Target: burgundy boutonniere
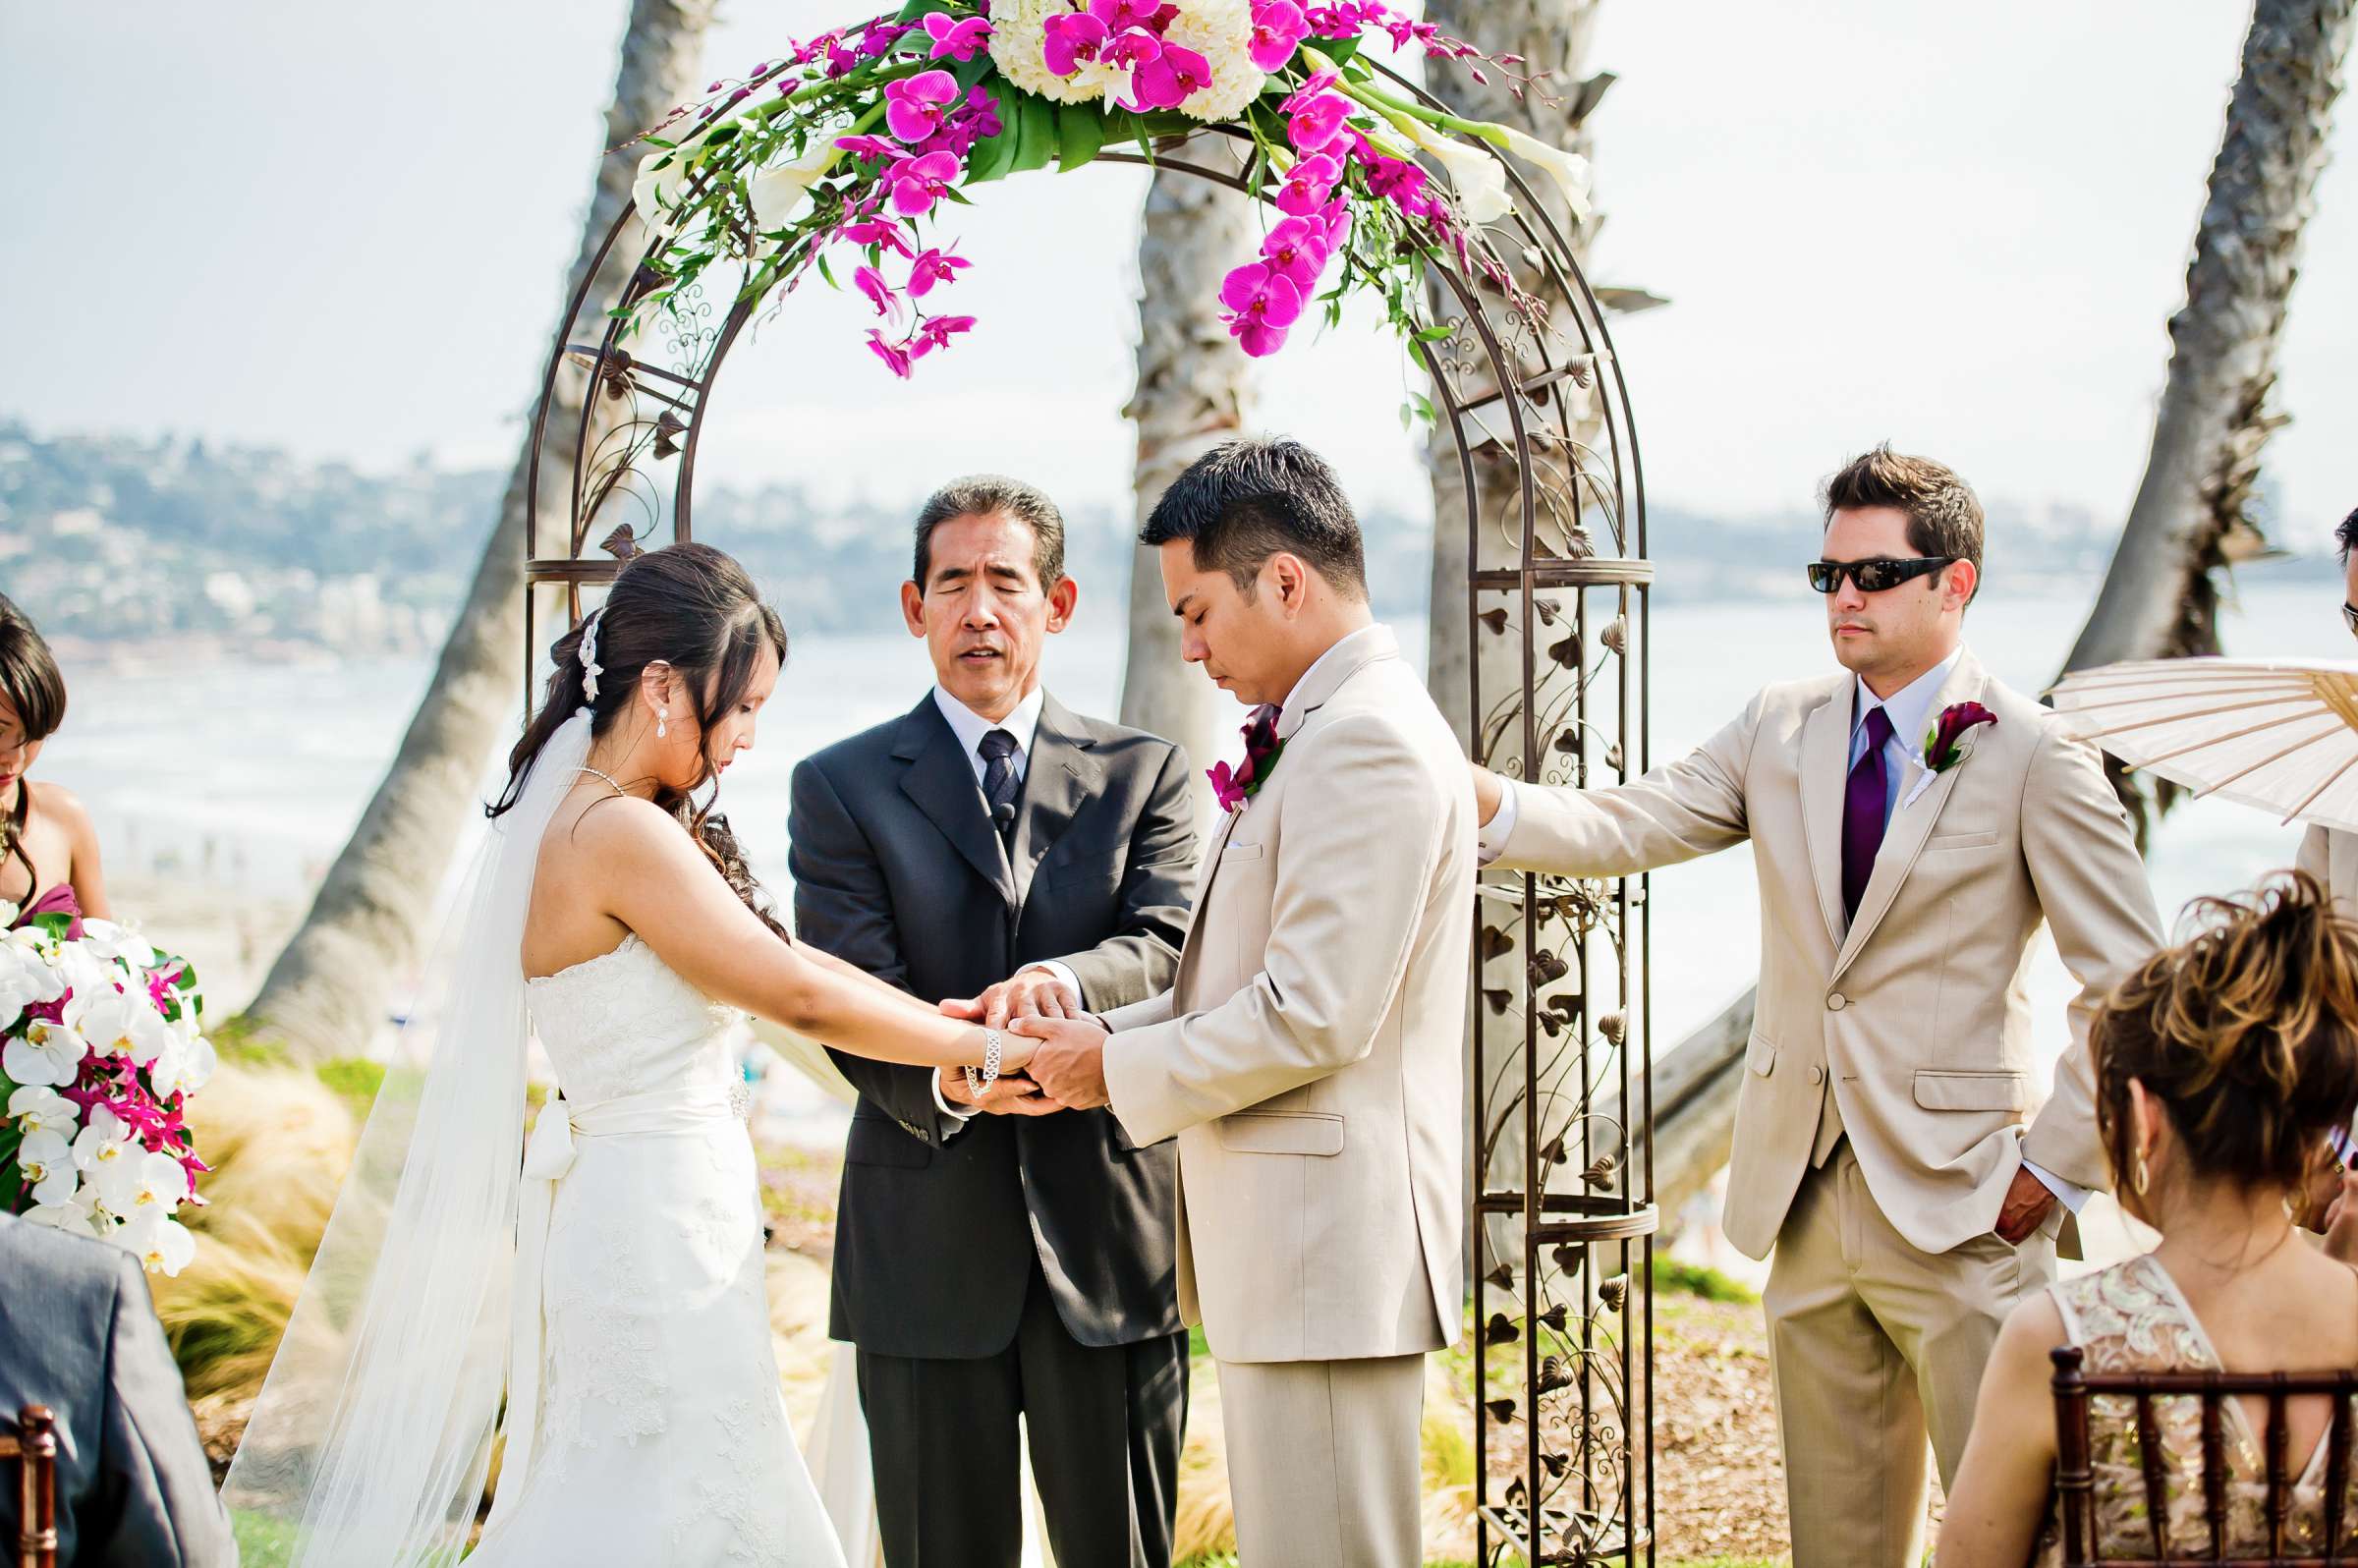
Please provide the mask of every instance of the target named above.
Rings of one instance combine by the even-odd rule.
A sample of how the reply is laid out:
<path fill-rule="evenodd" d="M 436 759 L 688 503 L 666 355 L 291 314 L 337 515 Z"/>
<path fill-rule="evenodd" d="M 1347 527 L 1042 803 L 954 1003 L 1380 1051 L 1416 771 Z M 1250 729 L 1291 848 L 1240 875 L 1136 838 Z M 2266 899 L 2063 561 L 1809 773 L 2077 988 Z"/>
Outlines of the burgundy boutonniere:
<path fill-rule="evenodd" d="M 1972 747 L 1964 743 L 1970 732 L 1979 726 L 1996 724 L 1996 716 L 1980 702 L 1968 701 L 1951 705 L 1941 712 L 1925 738 L 1923 750 L 1926 771 L 1905 804 L 1910 804 L 1929 787 L 1935 777 L 1956 766 L 1971 755 Z"/>
<path fill-rule="evenodd" d="M 1280 709 L 1277 704 L 1263 704 L 1256 708 L 1242 730 L 1246 743 L 1246 756 L 1235 767 L 1224 760 L 1206 770 L 1221 811 L 1235 813 L 1263 786 L 1287 744 L 1275 736 Z"/>

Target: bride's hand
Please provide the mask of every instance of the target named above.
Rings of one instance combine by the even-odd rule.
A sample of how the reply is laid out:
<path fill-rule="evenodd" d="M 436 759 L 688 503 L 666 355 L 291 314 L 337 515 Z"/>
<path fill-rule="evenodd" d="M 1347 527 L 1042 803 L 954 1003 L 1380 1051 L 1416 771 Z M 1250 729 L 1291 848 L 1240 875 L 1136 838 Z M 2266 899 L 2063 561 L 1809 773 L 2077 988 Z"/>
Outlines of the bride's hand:
<path fill-rule="evenodd" d="M 1039 1047 L 1040 1041 L 1007 1031 L 1000 1031 L 999 1036 L 1001 1041 L 1000 1070 L 1002 1074 L 1017 1072 L 1026 1068 Z M 978 1043 L 982 1040 L 983 1032 L 978 1029 L 977 1036 Z"/>

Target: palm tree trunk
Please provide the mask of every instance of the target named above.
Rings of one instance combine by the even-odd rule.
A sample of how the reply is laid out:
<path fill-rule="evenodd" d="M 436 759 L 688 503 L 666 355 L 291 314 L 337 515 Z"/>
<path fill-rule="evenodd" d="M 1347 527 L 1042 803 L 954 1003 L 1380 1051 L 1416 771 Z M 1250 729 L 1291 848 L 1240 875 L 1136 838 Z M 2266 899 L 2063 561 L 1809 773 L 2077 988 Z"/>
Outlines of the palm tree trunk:
<path fill-rule="evenodd" d="M 517 717 L 516 697 L 524 675 L 524 572 L 531 438 L 528 434 L 461 611 L 442 649 L 435 675 L 363 817 L 324 879 L 309 914 L 274 964 L 241 1024 L 245 1036 L 309 1063 L 365 1054 L 386 1014 L 390 989 L 418 956 L 423 928 L 454 846 L 476 809 L 486 758 Z M 621 46 L 614 97 L 604 123 L 604 154 L 559 307 L 573 299 L 612 225 L 627 207 L 640 150 L 623 145 L 693 94 L 715 0 L 634 0 Z M 561 376 L 542 467 L 541 516 L 564 517 L 586 375 Z M 593 312 L 619 292 L 643 245 L 628 234 L 610 250 L 586 308 Z"/>
<path fill-rule="evenodd" d="M 1195 175 L 1157 170 L 1147 196 L 1139 252 L 1142 293 L 1136 392 L 1125 412 L 1136 422 L 1136 520 L 1142 525 L 1165 487 L 1204 451 L 1248 429 L 1254 414 L 1252 365 L 1219 319 L 1218 291 L 1226 272 L 1255 258 L 1260 239 L 1253 206 L 1241 194 Z M 1178 742 L 1200 769 L 1225 750 L 1241 720 L 1203 673 L 1181 662 L 1177 624 L 1164 594 L 1156 552 L 1143 546 L 1134 551 L 1121 721 Z M 1195 785 L 1199 819 L 1207 821 L 1212 805 L 1200 771 Z M 1198 145 L 1190 157 L 1212 157 L 1211 149 Z"/>
<path fill-rule="evenodd" d="M 2332 113 L 2358 12 L 2352 0 L 2257 0 L 2190 263 L 2186 302 L 2168 323 L 2172 352 L 2146 471 L 2094 610 L 2065 663 L 2065 672 L 2117 660 L 2217 652 L 2217 570 L 2257 553 L 2263 540 L 2249 507 L 2265 442 L 2286 418 L 2268 409 L 2281 335 L 2318 177 L 2325 166 Z"/>

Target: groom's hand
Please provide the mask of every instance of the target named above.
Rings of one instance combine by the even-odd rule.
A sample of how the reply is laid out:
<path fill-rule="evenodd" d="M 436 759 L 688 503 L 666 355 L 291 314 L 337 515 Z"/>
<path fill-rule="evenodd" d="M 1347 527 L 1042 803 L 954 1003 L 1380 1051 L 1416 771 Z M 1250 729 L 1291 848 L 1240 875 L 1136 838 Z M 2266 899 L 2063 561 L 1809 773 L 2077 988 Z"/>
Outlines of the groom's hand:
<path fill-rule="evenodd" d="M 1011 1018 L 1033 1016 L 1055 1018 L 1079 1017 L 1082 1010 L 1079 1000 L 1050 970 L 1033 965 L 988 987 L 973 1001 L 974 1012 L 953 1015 L 969 1017 L 990 1029 L 1005 1030 Z"/>
<path fill-rule="evenodd" d="M 2001 1206 L 1995 1233 L 2009 1245 L 2019 1245 L 2038 1229 L 2057 1201 L 2050 1189 L 2027 1168 L 2018 1168 Z"/>
<path fill-rule="evenodd" d="M 1102 1051 L 1108 1034 L 1095 1020 L 1041 1017 L 1017 1018 L 1009 1026 L 1012 1032 L 1039 1042 L 1024 1070 L 1056 1103 L 1073 1108 L 1095 1108 L 1110 1102 L 1103 1072 Z"/>

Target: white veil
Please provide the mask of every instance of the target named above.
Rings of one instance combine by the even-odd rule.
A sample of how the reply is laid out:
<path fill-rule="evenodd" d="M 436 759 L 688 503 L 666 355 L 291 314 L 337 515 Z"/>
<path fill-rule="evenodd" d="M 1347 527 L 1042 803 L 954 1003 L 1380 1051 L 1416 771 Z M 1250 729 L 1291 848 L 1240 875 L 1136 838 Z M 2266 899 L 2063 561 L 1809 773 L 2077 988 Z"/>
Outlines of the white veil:
<path fill-rule="evenodd" d="M 476 1521 L 505 1385 L 531 1036 L 520 946 L 543 832 L 590 749 L 590 718 L 584 707 L 554 733 L 529 770 L 516 804 L 494 821 L 429 967 L 418 1007 L 400 1034 L 344 1187 L 223 1488 L 232 1510 L 263 1516 L 292 1537 L 285 1560 L 294 1568 L 419 1568 L 456 1563 Z"/>

